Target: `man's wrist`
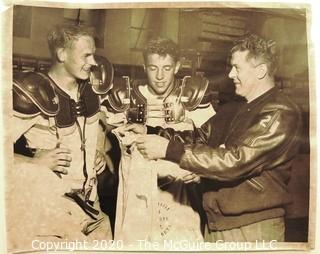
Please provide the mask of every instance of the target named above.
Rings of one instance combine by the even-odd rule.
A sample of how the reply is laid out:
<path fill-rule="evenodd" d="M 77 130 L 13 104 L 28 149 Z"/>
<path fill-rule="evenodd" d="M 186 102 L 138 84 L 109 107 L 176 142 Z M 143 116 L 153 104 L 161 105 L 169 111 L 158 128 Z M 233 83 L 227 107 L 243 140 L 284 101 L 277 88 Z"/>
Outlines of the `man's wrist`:
<path fill-rule="evenodd" d="M 169 142 L 170 140 L 163 138 L 164 142 L 163 140 L 163 144 L 162 147 L 158 148 L 161 149 L 162 154 L 161 157 L 162 158 L 166 158 L 167 149 L 169 144 Z"/>
<path fill-rule="evenodd" d="M 147 125 L 146 126 L 146 134 L 153 134 L 158 135 L 160 130 L 160 127 L 154 127 Z"/>
<path fill-rule="evenodd" d="M 184 146 L 184 144 L 180 142 L 173 139 L 171 139 L 168 144 L 166 151 L 165 159 L 178 163 L 180 163 L 180 161 L 185 151 Z"/>
<path fill-rule="evenodd" d="M 147 125 L 142 126 L 144 127 L 144 134 L 147 134 L 148 133 L 148 129 Z"/>

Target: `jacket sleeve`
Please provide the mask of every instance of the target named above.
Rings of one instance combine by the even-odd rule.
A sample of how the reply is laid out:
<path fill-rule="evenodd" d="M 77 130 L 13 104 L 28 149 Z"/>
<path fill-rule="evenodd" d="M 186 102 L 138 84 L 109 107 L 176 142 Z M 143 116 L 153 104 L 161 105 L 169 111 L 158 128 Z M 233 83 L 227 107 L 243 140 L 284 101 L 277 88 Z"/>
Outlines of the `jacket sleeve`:
<path fill-rule="evenodd" d="M 181 168 L 194 172 L 201 176 L 221 181 L 231 181 L 247 177 L 266 169 L 270 169 L 292 158 L 295 154 L 298 148 L 298 139 L 301 123 L 301 117 L 299 113 L 291 109 L 278 107 L 265 108 L 259 114 L 257 121 L 240 136 L 229 143 L 227 147 L 212 148 L 206 144 L 185 145 L 183 154 L 178 162 Z"/>
<path fill-rule="evenodd" d="M 181 159 L 185 152 L 185 148 L 191 145 L 202 144 L 206 146 L 211 135 L 215 135 L 212 133 L 214 132 L 213 128 L 215 125 L 214 121 L 217 115 L 205 122 L 200 128 L 196 128 L 192 131 L 190 130 L 182 131 L 176 131 L 172 128 L 164 128 L 157 126 L 158 127 L 147 126 L 147 134 L 152 134 L 159 135 L 169 140 L 169 143 L 166 151 L 166 155 L 165 159 L 179 164 Z"/>
<path fill-rule="evenodd" d="M 213 116 L 199 128 L 195 128 L 194 130 L 178 131 L 173 130 L 175 129 L 169 128 L 155 127 L 147 126 L 147 134 L 154 134 L 159 135 L 165 138 L 169 139 L 169 144 L 166 151 L 166 159 L 178 163 L 185 152 L 185 145 L 190 144 L 188 145 L 201 144 L 207 144 L 210 137 L 213 133 L 213 128 L 214 124 L 215 116 Z"/>
<path fill-rule="evenodd" d="M 208 144 L 210 141 L 210 147 L 217 147 L 221 142 L 224 138 L 225 134 L 225 130 L 239 109 L 243 104 L 243 102 L 233 101 L 222 106 L 217 113 L 205 122 L 200 128 L 196 128 L 192 131 L 174 131 L 174 129 L 164 129 L 160 127 L 148 127 L 147 134 L 156 134 L 166 138 L 170 140 L 169 145 L 166 152 L 166 159 L 174 162 L 179 163 L 182 156 L 185 151 L 185 145 L 190 144 Z"/>
<path fill-rule="evenodd" d="M 176 131 L 172 128 L 167 128 L 147 126 L 147 134 L 154 134 L 159 135 L 170 140 L 171 143 L 179 142 L 183 144 L 188 144 L 201 143 L 206 144 L 211 134 L 212 130 L 212 126 L 214 126 L 215 125 L 210 122 L 212 122 L 215 116 L 211 118 L 206 122 L 199 128 L 194 128 L 194 130 Z"/>

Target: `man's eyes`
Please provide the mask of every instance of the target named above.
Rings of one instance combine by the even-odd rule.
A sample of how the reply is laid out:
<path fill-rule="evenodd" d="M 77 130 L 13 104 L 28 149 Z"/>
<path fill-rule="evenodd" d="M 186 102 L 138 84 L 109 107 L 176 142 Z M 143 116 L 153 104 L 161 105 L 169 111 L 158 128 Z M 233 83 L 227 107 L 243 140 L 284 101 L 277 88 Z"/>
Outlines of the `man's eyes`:
<path fill-rule="evenodd" d="M 149 66 L 148 69 L 152 71 L 155 71 L 157 68 L 153 66 Z"/>
<path fill-rule="evenodd" d="M 158 67 L 154 66 L 148 66 L 148 69 L 151 71 L 155 71 L 161 68 Z M 171 66 L 164 66 L 163 68 L 162 66 L 162 70 L 167 71 L 171 71 L 173 67 Z"/>
<path fill-rule="evenodd" d="M 89 59 L 90 55 L 83 55 L 82 54 L 81 59 L 85 61 Z"/>
<path fill-rule="evenodd" d="M 85 54 L 81 57 L 86 58 L 88 58 L 92 56 L 94 57 L 94 54 Z"/>

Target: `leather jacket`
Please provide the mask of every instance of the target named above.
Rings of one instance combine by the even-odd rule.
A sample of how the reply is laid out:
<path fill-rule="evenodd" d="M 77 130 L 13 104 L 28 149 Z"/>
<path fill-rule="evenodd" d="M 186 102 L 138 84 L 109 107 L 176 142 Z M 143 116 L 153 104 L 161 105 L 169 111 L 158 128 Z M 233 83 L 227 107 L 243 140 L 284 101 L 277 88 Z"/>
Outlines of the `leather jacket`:
<path fill-rule="evenodd" d="M 166 159 L 179 163 L 181 168 L 194 172 L 205 178 L 203 182 L 203 205 L 211 230 L 222 230 L 234 228 L 246 225 L 266 219 L 284 216 L 283 206 L 291 201 L 291 197 L 286 188 L 290 177 L 290 163 L 298 151 L 302 121 L 300 110 L 291 100 L 278 89 L 274 87 L 250 103 L 233 103 L 220 111 L 194 132 L 183 132 L 177 133 L 170 129 L 154 129 L 148 128 L 148 133 L 156 133 L 170 139 L 166 154 Z"/>

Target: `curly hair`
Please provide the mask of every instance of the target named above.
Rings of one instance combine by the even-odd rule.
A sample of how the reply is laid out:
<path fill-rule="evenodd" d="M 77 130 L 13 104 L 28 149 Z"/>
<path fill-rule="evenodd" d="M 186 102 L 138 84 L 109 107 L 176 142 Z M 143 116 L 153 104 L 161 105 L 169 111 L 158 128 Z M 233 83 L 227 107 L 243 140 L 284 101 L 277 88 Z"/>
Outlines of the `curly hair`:
<path fill-rule="evenodd" d="M 143 55 L 145 63 L 147 63 L 147 59 L 148 55 L 153 54 L 158 54 L 161 56 L 165 57 L 166 55 L 170 55 L 176 63 L 179 60 L 180 56 L 180 50 L 178 46 L 175 42 L 170 39 L 166 38 L 157 37 L 150 40 L 148 42 L 146 46 L 143 51 Z"/>
<path fill-rule="evenodd" d="M 78 25 L 57 25 L 49 32 L 47 38 L 48 44 L 51 54 L 54 59 L 56 58 L 56 50 L 59 48 L 64 48 L 71 47 L 73 42 L 83 36 L 89 36 L 93 38 L 93 34 L 89 31 L 87 27 Z"/>
<path fill-rule="evenodd" d="M 247 59 L 258 59 L 266 64 L 270 75 L 274 75 L 277 69 L 278 55 L 276 44 L 276 42 L 272 40 L 267 40 L 255 34 L 250 34 L 236 41 L 233 47 L 231 48 L 230 53 L 232 54 L 237 51 L 248 51 Z"/>

